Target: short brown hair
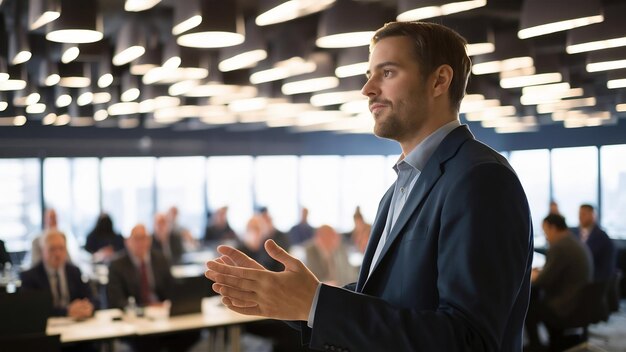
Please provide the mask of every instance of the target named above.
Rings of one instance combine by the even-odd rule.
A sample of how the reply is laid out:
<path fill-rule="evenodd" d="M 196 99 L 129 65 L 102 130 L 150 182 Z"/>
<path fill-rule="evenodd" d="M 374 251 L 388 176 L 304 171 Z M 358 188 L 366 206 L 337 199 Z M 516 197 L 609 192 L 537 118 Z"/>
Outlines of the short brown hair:
<path fill-rule="evenodd" d="M 377 30 L 371 41 L 370 50 L 383 38 L 398 36 L 407 36 L 413 40 L 415 56 L 422 72 L 422 79 L 426 79 L 435 69 L 444 64 L 450 65 L 454 73 L 449 89 L 450 102 L 452 107 L 458 111 L 464 95 L 471 67 L 471 61 L 466 53 L 466 47 L 467 41 L 455 31 L 447 27 L 433 23 L 423 22 L 390 22 Z"/>

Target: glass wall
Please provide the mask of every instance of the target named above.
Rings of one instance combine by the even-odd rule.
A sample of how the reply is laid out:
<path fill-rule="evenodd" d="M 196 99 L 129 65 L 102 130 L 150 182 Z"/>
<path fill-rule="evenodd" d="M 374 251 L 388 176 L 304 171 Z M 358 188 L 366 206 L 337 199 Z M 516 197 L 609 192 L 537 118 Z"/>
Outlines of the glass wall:
<path fill-rule="evenodd" d="M 542 228 L 542 220 L 549 213 L 550 191 L 550 153 L 547 149 L 537 150 L 514 151 L 508 154 L 510 164 L 516 172 L 527 196 L 531 213 L 533 224 L 536 245 L 540 246 L 546 243 Z"/>
<path fill-rule="evenodd" d="M 334 227 L 340 231 L 344 231 L 351 230 L 351 227 L 346 228 L 340 227 L 340 210 L 342 207 L 340 196 L 340 180 L 341 164 L 342 158 L 338 156 L 304 156 L 300 158 L 299 179 L 299 186 L 302 206 L 309 208 L 309 222 L 312 226 L 317 227 L 326 224 Z"/>
<path fill-rule="evenodd" d="M 595 147 L 578 147 L 574 148 L 561 148 L 552 150 L 551 157 L 553 199 L 557 202 L 560 212 L 566 219 L 568 226 L 573 227 L 578 226 L 578 211 L 581 204 L 588 203 L 596 206 L 598 203 L 598 149 Z"/>
<path fill-rule="evenodd" d="M 253 179 L 254 159 L 249 156 L 231 156 L 227 157 L 209 157 L 207 163 L 207 197 L 209 208 L 212 212 L 221 207 L 228 206 L 228 220 L 231 227 L 237 234 L 242 234 L 245 229 L 247 222 L 253 214 L 254 203 L 253 198 Z"/>
<path fill-rule="evenodd" d="M 626 149 L 626 145 L 614 145 L 600 148 L 602 197 L 600 222 L 610 237 L 626 239 Z"/>
<path fill-rule="evenodd" d="M 152 231 L 154 208 L 155 163 L 156 159 L 152 157 L 135 157 L 131 158 L 103 158 L 101 163 L 102 191 L 102 211 L 110 214 L 116 229 L 125 235 L 129 234 L 132 228 L 139 223 L 145 224 L 150 231 Z"/>
<path fill-rule="evenodd" d="M 255 158 L 254 177 L 254 182 L 255 200 L 257 205 L 267 207 L 276 228 L 281 231 L 286 232 L 300 220 L 298 186 L 298 157 L 294 156 L 262 156 Z"/>
<path fill-rule="evenodd" d="M 194 237 L 201 237 L 204 233 L 204 227 L 206 220 L 205 187 L 206 158 L 202 157 L 168 157 L 158 159 L 156 165 L 156 203 L 157 211 L 162 212 L 166 212 L 172 207 L 177 207 L 178 211 L 178 217 L 177 221 L 179 225 L 189 230 Z"/>
<path fill-rule="evenodd" d="M 4 240 L 8 251 L 13 252 L 18 252 L 30 250 L 30 239 L 40 234 L 42 217 L 41 196 L 40 163 L 38 159 L 0 159 L 0 239 Z"/>

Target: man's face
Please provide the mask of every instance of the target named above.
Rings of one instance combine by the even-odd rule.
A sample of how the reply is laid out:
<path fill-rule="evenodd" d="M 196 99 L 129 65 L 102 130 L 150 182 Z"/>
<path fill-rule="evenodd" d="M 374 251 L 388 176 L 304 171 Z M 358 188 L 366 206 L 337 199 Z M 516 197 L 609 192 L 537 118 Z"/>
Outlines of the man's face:
<path fill-rule="evenodd" d="M 142 225 L 137 225 L 132 231 L 130 237 L 126 241 L 126 246 L 129 251 L 136 257 L 140 258 L 144 258 L 150 250 L 151 246 L 151 238 L 148 234 L 146 228 Z"/>
<path fill-rule="evenodd" d="M 556 231 L 554 226 L 551 225 L 545 222 L 544 222 L 542 226 L 546 239 L 550 244 L 552 243 L 554 239 L 554 235 Z"/>
<path fill-rule="evenodd" d="M 44 245 L 42 249 L 42 257 L 46 265 L 54 269 L 57 269 L 65 265 L 67 258 L 67 253 L 65 239 L 61 234 L 53 234 L 51 235 L 47 235 Z"/>
<path fill-rule="evenodd" d="M 581 227 L 589 227 L 593 225 L 594 221 L 594 211 L 585 207 L 581 207 L 579 210 L 579 222 Z"/>
<path fill-rule="evenodd" d="M 361 92 L 369 98 L 369 107 L 375 122 L 374 133 L 379 137 L 391 139 L 401 142 L 414 135 L 422 126 L 427 117 L 428 103 L 426 84 L 421 75 L 420 69 L 413 53 L 413 43 L 409 37 L 401 36 L 382 38 L 374 47 L 371 53 L 369 63 L 368 80 Z"/>

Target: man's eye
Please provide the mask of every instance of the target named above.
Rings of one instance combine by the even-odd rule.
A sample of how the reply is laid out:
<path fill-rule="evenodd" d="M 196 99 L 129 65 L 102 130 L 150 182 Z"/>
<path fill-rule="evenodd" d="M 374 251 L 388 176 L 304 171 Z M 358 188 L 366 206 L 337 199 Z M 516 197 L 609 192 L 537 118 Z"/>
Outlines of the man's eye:
<path fill-rule="evenodd" d="M 391 76 L 392 72 L 391 70 L 384 70 L 383 73 L 384 77 L 388 77 Z"/>

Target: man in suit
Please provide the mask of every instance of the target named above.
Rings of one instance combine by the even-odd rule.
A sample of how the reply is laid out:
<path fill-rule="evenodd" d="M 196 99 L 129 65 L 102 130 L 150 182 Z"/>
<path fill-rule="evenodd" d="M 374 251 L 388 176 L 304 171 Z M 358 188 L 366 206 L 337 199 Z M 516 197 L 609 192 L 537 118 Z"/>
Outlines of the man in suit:
<path fill-rule="evenodd" d="M 304 248 L 307 267 L 313 272 L 319 280 L 325 283 L 333 285 L 344 285 L 353 282 L 358 277 L 357 268 L 353 267 L 349 262 L 347 249 L 342 240 L 341 236 L 330 225 L 323 225 L 316 230 L 313 238 L 305 243 Z"/>
<path fill-rule="evenodd" d="M 572 230 L 579 237 L 581 241 L 587 245 L 592 254 L 594 271 L 593 276 L 593 281 L 604 281 L 610 279 L 615 272 L 617 264 L 617 248 L 606 232 L 599 227 L 596 221 L 596 214 L 593 206 L 589 204 L 582 204 L 579 209 L 579 227 Z"/>
<path fill-rule="evenodd" d="M 172 223 L 168 219 L 167 215 L 163 213 L 156 213 L 154 220 L 154 232 L 152 245 L 154 250 L 156 250 L 162 253 L 171 265 L 180 264 L 184 252 L 183 239 L 180 233 L 173 231 Z"/>
<path fill-rule="evenodd" d="M 21 273 L 22 290 L 44 290 L 50 292 L 53 302 L 53 316 L 67 316 L 77 319 L 83 319 L 92 316 L 94 307 L 91 301 L 92 296 L 90 288 L 83 280 L 79 268 L 67 262 L 67 255 L 65 235 L 57 230 L 53 229 L 47 231 L 40 239 L 42 260 L 31 269 Z"/>
<path fill-rule="evenodd" d="M 532 289 L 532 297 L 526 320 L 526 326 L 529 339 L 528 351 L 538 351 L 543 349 L 537 331 L 539 322 L 544 322 L 555 327 L 561 321 L 566 319 L 577 307 L 577 294 L 579 289 L 591 281 L 593 266 L 590 252 L 583 243 L 568 230 L 564 217 L 558 214 L 550 214 L 543 221 L 543 229 L 550 247 L 547 253 L 546 263 L 542 269 L 534 269 L 531 275 Z"/>
<path fill-rule="evenodd" d="M 110 308 L 123 308 L 127 305 L 129 297 L 134 297 L 136 302 L 139 306 L 146 306 L 159 303 L 169 298 L 169 290 L 172 286 L 173 280 L 167 260 L 160 252 L 151 250 L 151 239 L 144 225 L 140 224 L 133 228 L 130 235 L 125 241 L 126 250 L 122 255 L 111 262 L 109 270 L 109 282 L 107 288 L 108 304 Z"/>
<path fill-rule="evenodd" d="M 471 66 L 465 50 L 465 40 L 451 30 L 437 24 L 416 22 L 393 22 L 376 31 L 370 47 L 368 79 L 361 92 L 369 98 L 369 106 L 375 122 L 374 131 L 377 136 L 398 141 L 403 151 L 395 168 L 398 178 L 381 200 L 357 283 L 341 288 L 324 285 L 301 263 L 270 241 L 265 243 L 266 250 L 287 268 L 282 272 L 272 274 L 230 247 L 218 247 L 221 257 L 207 263 L 206 276 L 215 282 L 212 288 L 224 296 L 223 301 L 233 311 L 299 322 L 303 339 L 311 348 L 342 351 L 522 351 L 522 328 L 528 303 L 533 246 L 530 213 L 523 189 L 514 171 L 503 157 L 475 139 L 466 126 L 459 125 L 458 113 Z"/>

